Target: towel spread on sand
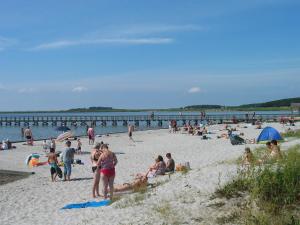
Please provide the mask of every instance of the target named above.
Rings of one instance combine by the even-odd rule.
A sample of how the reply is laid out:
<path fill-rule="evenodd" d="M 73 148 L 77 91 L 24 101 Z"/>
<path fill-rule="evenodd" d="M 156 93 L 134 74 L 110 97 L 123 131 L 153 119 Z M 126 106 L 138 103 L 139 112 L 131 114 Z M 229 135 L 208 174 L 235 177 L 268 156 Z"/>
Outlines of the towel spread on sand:
<path fill-rule="evenodd" d="M 62 208 L 63 209 L 68 209 L 81 208 L 94 207 L 98 207 L 105 206 L 109 205 L 111 201 L 109 200 L 104 200 L 97 202 L 95 201 L 82 203 L 70 204 L 67 205 Z"/>

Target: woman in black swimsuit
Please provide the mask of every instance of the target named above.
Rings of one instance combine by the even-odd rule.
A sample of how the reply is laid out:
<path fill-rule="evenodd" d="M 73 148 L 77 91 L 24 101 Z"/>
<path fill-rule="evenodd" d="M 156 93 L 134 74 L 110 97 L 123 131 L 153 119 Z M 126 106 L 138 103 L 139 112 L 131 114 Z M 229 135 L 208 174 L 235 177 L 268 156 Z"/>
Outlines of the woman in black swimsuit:
<path fill-rule="evenodd" d="M 91 151 L 91 155 L 92 171 L 94 174 L 94 181 L 93 183 L 92 194 L 95 199 L 98 196 L 100 196 L 99 191 L 100 174 L 97 168 L 97 163 L 99 158 L 101 154 L 101 150 L 100 149 L 102 144 L 100 143 L 96 143 L 94 146 L 93 150 Z"/>

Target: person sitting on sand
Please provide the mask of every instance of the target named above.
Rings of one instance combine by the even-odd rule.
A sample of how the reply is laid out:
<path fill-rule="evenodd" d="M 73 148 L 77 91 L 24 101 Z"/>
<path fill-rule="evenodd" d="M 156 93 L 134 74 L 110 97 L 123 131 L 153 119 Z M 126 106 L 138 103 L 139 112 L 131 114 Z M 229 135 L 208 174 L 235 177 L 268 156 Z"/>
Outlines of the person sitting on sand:
<path fill-rule="evenodd" d="M 243 155 L 242 165 L 246 166 L 250 166 L 253 165 L 254 161 L 254 157 L 249 147 L 246 147 L 245 150 L 244 157 Z"/>
<path fill-rule="evenodd" d="M 55 182 L 56 180 L 56 178 L 58 174 L 58 163 L 57 156 L 55 152 L 55 149 L 51 148 L 50 151 L 50 153 L 48 155 L 48 164 L 50 165 L 50 169 L 51 177 L 52 182 Z"/>
<path fill-rule="evenodd" d="M 277 142 L 276 140 L 272 140 L 271 143 L 271 150 L 270 157 L 273 159 L 281 159 L 282 157 L 282 156 L 279 146 L 278 147 Z"/>
<path fill-rule="evenodd" d="M 171 157 L 171 153 L 167 153 L 166 156 L 168 160 L 167 160 L 165 172 L 174 172 L 175 170 L 175 162 L 173 158 Z"/>
<path fill-rule="evenodd" d="M 165 174 L 166 166 L 165 162 L 164 161 L 162 156 L 161 155 L 157 155 L 159 156 L 155 159 L 155 164 L 150 167 L 145 175 L 146 177 L 151 178 L 149 177 L 154 177 L 158 175 L 163 175 Z"/>
<path fill-rule="evenodd" d="M 148 181 L 147 183 L 148 179 L 146 176 L 143 176 L 137 175 L 132 183 L 125 183 L 121 185 L 115 185 L 114 188 L 114 192 L 119 192 L 133 190 L 139 190 L 147 187 Z"/>

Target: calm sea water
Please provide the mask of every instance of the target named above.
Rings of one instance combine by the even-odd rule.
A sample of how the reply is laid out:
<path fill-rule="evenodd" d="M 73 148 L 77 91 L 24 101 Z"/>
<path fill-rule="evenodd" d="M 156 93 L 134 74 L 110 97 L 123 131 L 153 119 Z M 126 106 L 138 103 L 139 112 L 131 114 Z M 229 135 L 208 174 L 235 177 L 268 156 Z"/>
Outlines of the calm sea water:
<path fill-rule="evenodd" d="M 15 114 L 8 114 L 0 113 L 1 118 L 2 117 L 27 116 L 90 116 L 105 116 L 138 115 L 149 115 L 151 112 L 95 112 L 93 113 L 89 112 L 87 113 L 45 113 Z M 33 134 L 35 140 L 46 139 L 52 137 L 57 137 L 61 132 L 55 130 L 55 127 L 50 126 L 31 126 Z M 2 126 L 0 129 L 0 141 L 6 139 L 13 141 L 22 141 L 24 140 L 21 135 L 21 127 L 11 126 Z M 95 131 L 98 135 L 110 133 L 127 132 L 127 127 L 124 127 L 121 122 L 118 126 L 114 127 L 109 124 L 105 127 L 99 126 L 95 127 Z M 81 136 L 86 134 L 86 126 L 70 126 L 71 129 L 76 136 Z M 138 129 L 139 130 L 155 129 L 159 128 L 157 123 L 152 123 L 151 127 L 147 127 L 146 123 L 140 122 Z M 260 111 L 255 113 L 256 115 L 263 114 L 290 114 L 290 111 Z M 207 112 L 206 115 L 231 114 L 231 113 L 238 114 L 244 114 L 248 112 Z M 179 112 L 155 112 L 155 115 L 179 115 Z M 200 112 L 183 112 L 183 115 L 198 115 Z M 168 122 L 163 122 L 162 128 L 168 128 Z"/>

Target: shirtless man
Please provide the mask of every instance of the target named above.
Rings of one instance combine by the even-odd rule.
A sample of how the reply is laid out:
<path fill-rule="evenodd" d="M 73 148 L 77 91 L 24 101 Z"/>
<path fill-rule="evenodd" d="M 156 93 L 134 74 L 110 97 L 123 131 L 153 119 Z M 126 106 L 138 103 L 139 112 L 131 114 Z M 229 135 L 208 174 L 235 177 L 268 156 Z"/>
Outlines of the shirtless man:
<path fill-rule="evenodd" d="M 33 141 L 32 132 L 30 128 L 28 126 L 24 131 L 24 135 L 26 138 L 28 146 L 29 145 L 33 145 Z"/>

